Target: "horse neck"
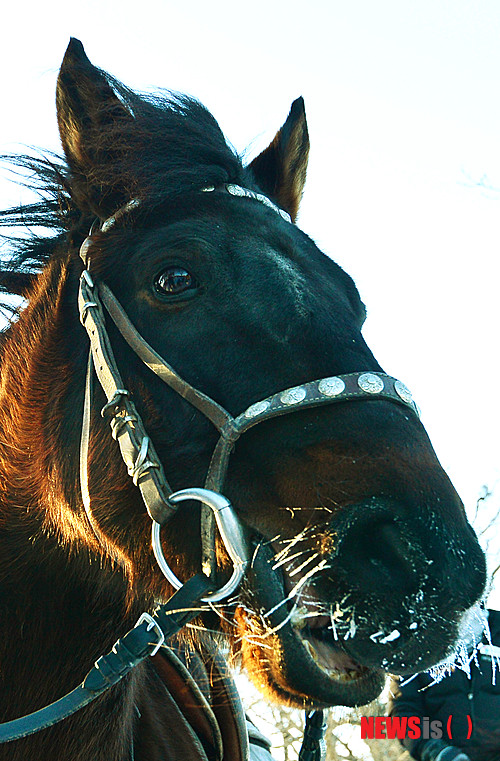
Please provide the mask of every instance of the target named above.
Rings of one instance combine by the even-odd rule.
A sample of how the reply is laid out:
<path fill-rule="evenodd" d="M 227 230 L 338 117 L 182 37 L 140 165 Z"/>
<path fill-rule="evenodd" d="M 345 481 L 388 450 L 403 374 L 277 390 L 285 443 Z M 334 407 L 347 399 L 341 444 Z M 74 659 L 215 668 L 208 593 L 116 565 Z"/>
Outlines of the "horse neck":
<path fill-rule="evenodd" d="M 57 414 L 68 392 L 71 375 L 77 369 L 66 351 L 69 335 L 74 329 L 65 297 L 68 268 L 59 262 L 52 262 L 40 276 L 17 323 L 11 326 L 4 341 L 1 363 L 0 398 L 0 423 L 3 433 L 0 443 L 0 475 L 2 479 L 2 496 L 3 510 L 9 514 L 11 502 L 34 508 L 47 502 L 51 488 L 48 483 L 57 471 L 56 454 Z"/>
<path fill-rule="evenodd" d="M 77 550 L 91 548 L 98 556 L 103 556 L 103 548 L 92 531 L 83 514 L 79 480 L 79 452 L 88 346 L 86 334 L 79 321 L 77 305 L 77 284 L 80 267 L 79 262 L 53 260 L 38 278 L 20 319 L 8 330 L 1 357 L 0 400 L 0 526 L 26 531 L 26 526 L 40 542 L 57 538 L 56 544 L 65 548 L 65 561 L 71 561 Z M 101 448 L 95 470 L 105 472 L 112 484 L 117 471 L 123 476 L 123 468 L 111 454 L 109 433 L 105 431 L 105 443 Z"/>
<path fill-rule="evenodd" d="M 64 263 L 51 263 L 41 276 L 18 323 L 10 327 L 2 352 L 0 397 L 0 543 L 2 558 L 0 565 L 0 676 L 1 680 L 0 719 L 18 716 L 47 704 L 79 684 L 98 656 L 109 650 L 114 641 L 132 626 L 139 606 L 128 598 L 129 583 L 124 569 L 114 565 L 90 541 L 82 518 L 78 495 L 78 425 L 74 425 L 82 404 L 85 367 L 85 345 L 75 333 L 79 328 L 74 300 L 67 297 L 75 277 Z M 19 757 L 45 758 L 40 749 L 45 744 L 45 732 L 31 739 L 0 747 L 0 758 L 15 759 L 20 746 L 24 749 Z M 131 713 L 129 687 L 116 689 L 113 698 L 117 714 Z M 109 759 L 123 757 L 116 744 L 123 746 L 123 728 L 106 739 Z M 87 731 L 89 744 L 71 758 L 99 758 L 89 747 L 96 739 Z M 76 735 L 79 721 L 89 723 L 93 709 L 69 723 Z M 53 732 L 51 758 L 56 754 L 58 731 Z"/>

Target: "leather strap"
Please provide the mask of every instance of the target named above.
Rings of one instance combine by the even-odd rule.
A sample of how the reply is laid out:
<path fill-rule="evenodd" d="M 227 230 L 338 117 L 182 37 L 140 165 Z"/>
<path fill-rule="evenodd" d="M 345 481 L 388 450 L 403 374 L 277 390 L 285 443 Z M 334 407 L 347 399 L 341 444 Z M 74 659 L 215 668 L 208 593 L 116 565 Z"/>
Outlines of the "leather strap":
<path fill-rule="evenodd" d="M 233 425 L 233 418 L 222 406 L 192 386 L 179 376 L 173 368 L 148 344 L 131 323 L 123 309 L 110 289 L 102 282 L 99 286 L 99 294 L 105 307 L 123 338 L 144 363 L 165 383 L 205 415 L 219 431 L 229 428 Z M 202 504 L 201 509 L 201 522 L 200 527 L 202 551 L 201 563 L 203 568 L 209 569 L 210 576 L 214 578 L 216 565 L 215 554 L 215 524 L 212 511 Z"/>
<path fill-rule="evenodd" d="M 141 419 L 119 373 L 106 329 L 98 291 L 86 270 L 81 277 L 79 295 L 78 299 L 82 323 L 86 329 L 90 340 L 90 353 L 89 364 L 93 366 L 108 401 L 101 413 L 104 417 L 108 417 L 113 437 L 118 443 L 129 474 L 139 488 L 148 513 L 152 519 L 163 525 L 175 513 L 175 509 L 167 500 L 172 491 L 166 479 L 162 465 L 151 441 L 148 437 Z M 87 376 L 81 446 L 81 461 L 80 470 L 82 483 L 88 499 L 88 491 L 85 487 L 86 464 L 82 463 L 88 452 L 88 441 L 90 433 L 91 370 Z"/>
<path fill-rule="evenodd" d="M 239 694 L 226 662 L 218 650 L 212 650 L 208 661 L 210 665 L 210 674 L 212 693 L 211 708 L 216 717 L 222 737 L 223 745 L 225 750 L 224 757 L 233 761 L 246 761 L 250 755 L 249 748 L 249 739 L 245 717 Z"/>
<path fill-rule="evenodd" d="M 109 288 L 103 283 L 99 283 L 98 289 L 101 300 L 123 338 L 142 361 L 147 366 L 164 382 L 204 414 L 219 431 L 233 422 L 232 416 L 219 404 L 186 382 L 147 342 L 138 332 Z"/>
<path fill-rule="evenodd" d="M 179 658 L 177 649 L 173 650 L 169 647 L 161 649 L 152 659 L 152 663 L 159 678 L 162 682 L 165 690 L 175 702 L 191 729 L 201 742 L 204 748 L 212 751 L 209 755 L 216 757 L 217 761 L 221 761 L 224 755 L 222 740 L 219 727 L 210 705 L 211 695 L 205 696 L 192 676 L 189 670 Z"/>
<path fill-rule="evenodd" d="M 348 401 L 371 400 L 383 399 L 403 406 L 418 417 L 418 410 L 407 388 L 398 380 L 384 373 L 361 371 L 311 381 L 279 392 L 251 406 L 234 420 L 234 427 L 238 436 L 262 421 L 301 409 Z"/>
<path fill-rule="evenodd" d="M 177 704 L 205 745 L 207 740 L 214 749 L 218 760 L 227 759 L 231 761 L 248 761 L 249 750 L 247 724 L 242 704 L 235 684 L 226 662 L 212 641 L 207 637 L 202 635 L 196 645 L 196 650 L 192 650 L 183 643 L 173 643 L 172 647 L 162 648 L 152 660 L 169 693 L 175 698 Z M 204 686 L 205 694 L 201 692 L 200 685 Z"/>
<path fill-rule="evenodd" d="M 303 740 L 299 755 L 298 761 L 325 761 L 326 757 L 326 748 L 325 735 L 327 727 L 323 710 L 314 710 L 310 712 L 306 712 L 306 719 Z"/>
<path fill-rule="evenodd" d="M 0 743 L 25 737 L 55 724 L 71 715 L 97 698 L 120 680 L 148 656 L 154 654 L 163 642 L 177 633 L 191 620 L 199 614 L 198 604 L 211 588 L 211 582 L 202 574 L 198 574 L 186 582 L 170 599 L 166 604 L 159 606 L 152 616 L 143 614 L 134 628 L 117 641 L 110 652 L 98 659 L 81 684 L 68 694 L 51 704 L 35 712 L 11 721 L 0 724 Z"/>
<path fill-rule="evenodd" d="M 138 332 L 128 318 L 125 312 L 111 291 L 105 284 L 101 283 L 99 287 L 99 293 L 105 307 L 123 338 L 144 363 L 165 383 L 205 415 L 219 431 L 230 429 L 233 425 L 233 418 L 222 406 L 186 382 L 145 340 Z M 209 569 L 210 576 L 214 579 L 216 566 L 215 549 L 215 524 L 212 511 L 202 504 L 200 528 L 202 552 L 201 562 L 203 569 Z"/>
<path fill-rule="evenodd" d="M 233 420 L 230 425 L 223 429 L 213 454 L 206 480 L 206 488 L 216 491 L 222 490 L 231 452 L 235 443 L 241 435 L 254 426 L 267 420 L 299 410 L 348 401 L 364 401 L 380 399 L 402 405 L 418 417 L 418 409 L 408 389 L 398 380 L 384 373 L 363 371 L 315 380 L 284 390 L 253 404 Z"/>

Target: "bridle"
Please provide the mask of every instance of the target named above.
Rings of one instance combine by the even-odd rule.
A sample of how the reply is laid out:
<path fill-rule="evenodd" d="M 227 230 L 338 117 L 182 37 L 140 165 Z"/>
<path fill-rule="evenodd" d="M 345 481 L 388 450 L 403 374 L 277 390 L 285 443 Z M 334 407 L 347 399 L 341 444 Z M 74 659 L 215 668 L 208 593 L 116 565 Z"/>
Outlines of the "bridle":
<path fill-rule="evenodd" d="M 159 605 L 154 614 L 143 614 L 134 628 L 118 641 L 111 652 L 99 660 L 81 685 L 59 701 L 28 716 L 0 725 L 0 743 L 25 736 L 61 720 L 92 700 L 117 681 L 148 655 L 154 654 L 166 639 L 195 617 L 198 611 L 186 610 L 201 601 L 218 602 L 232 595 L 240 584 L 249 561 L 249 554 L 243 529 L 230 503 L 222 494 L 231 454 L 238 439 L 251 428 L 267 420 L 308 408 L 344 402 L 381 399 L 400 405 L 418 416 L 418 410 L 407 387 L 391 376 L 378 372 L 357 372 L 315 380 L 283 390 L 254 403 L 235 418 L 218 403 L 183 379 L 174 369 L 139 333 L 108 286 L 91 274 L 90 261 L 96 233 L 94 226 L 80 248 L 80 254 L 85 266 L 80 278 L 78 300 L 80 318 L 89 338 L 90 348 L 87 370 L 80 451 L 80 478 L 83 504 L 90 522 L 99 539 L 99 530 L 93 519 L 88 484 L 88 456 L 92 403 L 92 388 L 94 371 L 107 399 L 101 414 L 110 424 L 112 437 L 117 441 L 129 475 L 140 491 L 147 511 L 152 521 L 152 548 L 160 569 L 177 592 L 165 605 Z M 220 433 L 212 456 L 203 488 L 187 488 L 174 492 L 168 484 L 163 467 L 118 368 L 106 326 L 106 314 L 137 357 L 168 386 L 204 415 Z M 202 571 L 183 584 L 170 569 L 161 547 L 160 530 L 175 514 L 180 503 L 187 500 L 199 501 L 202 505 Z M 232 577 L 218 590 L 214 589 L 215 563 L 215 526 L 233 563 Z M 225 185 L 220 188 L 204 187 L 203 192 L 224 192 L 263 203 L 291 223 L 289 216 L 264 195 L 235 185 Z M 121 218 L 141 203 L 134 198 L 99 226 L 100 235 L 107 234 Z M 321 712 L 313 713 L 309 732 L 311 743 L 318 733 L 318 719 Z M 300 756 L 305 760 L 320 758 L 313 754 Z M 157 640 L 150 642 L 153 629 Z"/>
<path fill-rule="evenodd" d="M 214 538 L 214 519 L 234 566 L 233 576 L 223 588 L 209 597 L 212 602 L 223 599 L 235 591 L 243 575 L 247 560 L 243 535 L 230 504 L 222 495 L 231 454 L 238 439 L 252 427 L 269 419 L 307 408 L 342 402 L 372 399 L 384 399 L 401 405 L 418 415 L 418 410 L 407 387 L 398 380 L 380 372 L 357 372 L 315 380 L 283 390 L 251 405 L 235 418 L 217 402 L 184 380 L 164 358 L 140 335 L 107 285 L 102 282 L 94 282 L 88 267 L 93 240 L 91 233 L 81 246 L 80 255 L 86 267 L 81 276 L 78 301 L 81 321 L 86 329 L 90 342 L 89 368 L 94 368 L 107 400 L 101 414 L 109 420 L 113 438 L 117 440 L 129 474 L 140 489 L 147 511 L 153 521 L 153 551 L 162 571 L 175 588 L 182 586 L 166 563 L 160 544 L 160 527 L 174 515 L 178 502 L 191 499 L 201 501 L 202 506 L 202 570 L 213 578 L 215 563 Z M 106 328 L 105 313 L 109 316 L 120 334 L 139 359 L 168 386 L 202 413 L 219 432 L 219 439 L 213 452 L 203 489 L 187 489 L 174 493 L 167 481 L 162 466 L 118 370 Z M 222 189 L 234 196 L 256 200 L 271 208 L 287 221 L 291 218 L 265 196 L 235 185 L 225 185 Z M 88 444 L 90 410 L 89 371 L 87 376 L 82 443 L 82 463 Z M 137 207 L 140 202 L 134 199 L 101 224 L 100 230 L 106 234 L 123 215 Z M 215 192 L 215 187 L 204 188 L 202 192 Z"/>

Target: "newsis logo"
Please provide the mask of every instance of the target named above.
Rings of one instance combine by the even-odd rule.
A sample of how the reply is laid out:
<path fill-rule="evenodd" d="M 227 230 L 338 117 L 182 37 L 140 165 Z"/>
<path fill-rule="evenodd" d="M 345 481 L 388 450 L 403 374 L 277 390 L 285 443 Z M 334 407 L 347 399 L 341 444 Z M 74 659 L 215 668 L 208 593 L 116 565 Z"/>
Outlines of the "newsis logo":
<path fill-rule="evenodd" d="M 443 721 L 438 720 L 432 720 L 428 717 L 411 716 L 405 717 L 370 716 L 372 717 L 361 717 L 361 739 L 396 739 L 400 740 L 407 739 L 442 739 L 444 735 Z M 447 737 L 452 740 L 452 724 L 453 716 L 450 715 L 446 724 Z M 471 716 L 466 716 L 468 730 L 467 739 L 472 736 L 472 723 Z"/>

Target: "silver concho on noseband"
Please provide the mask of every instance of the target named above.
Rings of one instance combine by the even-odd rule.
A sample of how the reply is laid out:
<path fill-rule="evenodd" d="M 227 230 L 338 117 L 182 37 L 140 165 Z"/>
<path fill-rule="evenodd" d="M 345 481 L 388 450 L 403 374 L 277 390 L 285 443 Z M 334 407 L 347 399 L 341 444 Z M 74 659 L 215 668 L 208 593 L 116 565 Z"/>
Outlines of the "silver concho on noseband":
<path fill-rule="evenodd" d="M 306 388 L 299 386 L 288 389 L 280 394 L 280 400 L 282 404 L 288 406 L 297 405 L 305 399 L 307 395 Z"/>
<path fill-rule="evenodd" d="M 401 381 L 397 380 L 394 385 L 396 391 L 403 401 L 410 403 L 413 401 L 412 395 L 410 391 Z"/>
<path fill-rule="evenodd" d="M 373 373 L 365 373 L 360 375 L 358 379 L 358 384 L 361 389 L 366 392 L 370 394 L 377 394 L 381 392 L 384 388 L 384 384 L 381 378 L 377 375 Z"/>
<path fill-rule="evenodd" d="M 319 382 L 318 387 L 318 391 L 328 397 L 336 397 L 344 391 L 345 387 L 345 383 L 340 377 L 335 376 L 331 377 L 325 378 Z"/>
<path fill-rule="evenodd" d="M 245 412 L 245 417 L 249 419 L 253 418 L 263 413 L 268 409 L 270 405 L 270 401 L 261 401 L 263 402 L 258 402 L 250 406 Z"/>

